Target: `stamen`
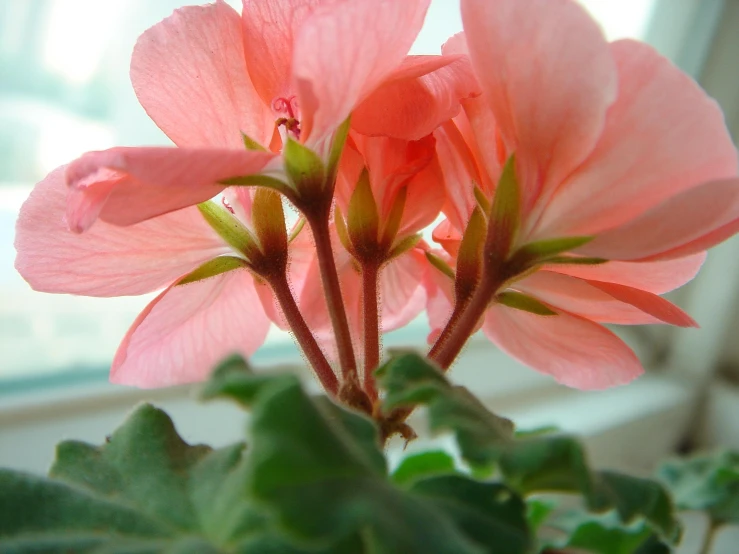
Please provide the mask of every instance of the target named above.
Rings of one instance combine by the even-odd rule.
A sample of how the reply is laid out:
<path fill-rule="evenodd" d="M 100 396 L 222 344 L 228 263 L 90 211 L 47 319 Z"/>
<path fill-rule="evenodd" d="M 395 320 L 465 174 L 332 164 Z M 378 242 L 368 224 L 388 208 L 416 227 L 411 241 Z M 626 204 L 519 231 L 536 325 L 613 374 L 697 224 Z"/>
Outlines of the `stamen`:
<path fill-rule="evenodd" d="M 234 210 L 228 201 L 225 197 L 222 197 L 221 200 L 223 205 L 230 213 L 235 215 L 235 211 Z"/>

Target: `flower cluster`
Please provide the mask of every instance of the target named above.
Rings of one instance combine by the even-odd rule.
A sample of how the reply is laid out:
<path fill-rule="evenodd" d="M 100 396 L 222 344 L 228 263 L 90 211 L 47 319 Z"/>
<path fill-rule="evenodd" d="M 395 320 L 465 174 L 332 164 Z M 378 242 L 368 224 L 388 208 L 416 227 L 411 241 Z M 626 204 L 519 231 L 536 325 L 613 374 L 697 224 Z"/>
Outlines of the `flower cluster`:
<path fill-rule="evenodd" d="M 437 56 L 408 56 L 431 0 L 244 0 L 241 15 L 221 0 L 211 5 L 183 8 L 141 35 L 133 53 L 130 75 L 140 103 L 176 146 L 120 148 L 86 154 L 40 181 L 23 207 L 17 224 L 17 269 L 37 291 L 102 296 L 136 295 L 163 289 L 131 326 L 112 363 L 111 378 L 116 382 L 151 387 L 203 380 L 218 361 L 234 351 L 249 356 L 262 344 L 271 324 L 290 329 L 326 391 L 369 413 L 377 397 L 372 373 L 381 360 L 381 334 L 406 324 L 426 309 L 432 329 L 429 358 L 447 369 L 476 329 L 512 356 L 572 387 L 601 388 L 628 382 L 642 371 L 635 354 L 602 323 L 696 325 L 688 315 L 660 296 L 692 279 L 705 259 L 705 250 L 739 231 L 739 186 L 737 156 L 718 107 L 693 81 L 648 46 L 628 39 L 608 44 L 596 23 L 573 0 L 461 0 L 464 33 L 451 37 Z M 300 216 L 288 226 L 284 210 L 289 204 Z M 419 233 L 434 223 L 433 242 Z"/>

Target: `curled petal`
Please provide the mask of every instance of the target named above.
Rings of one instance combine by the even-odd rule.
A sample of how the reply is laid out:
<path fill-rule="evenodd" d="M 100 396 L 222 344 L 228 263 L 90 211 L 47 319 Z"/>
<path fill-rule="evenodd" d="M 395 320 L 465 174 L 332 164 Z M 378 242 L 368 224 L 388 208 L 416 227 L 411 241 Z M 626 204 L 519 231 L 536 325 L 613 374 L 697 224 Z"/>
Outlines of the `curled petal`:
<path fill-rule="evenodd" d="M 737 152 L 727 130 L 720 107 L 691 79 L 649 46 L 635 41 L 625 40 L 611 44 L 611 50 L 618 65 L 619 79 L 618 99 L 610 109 L 604 130 L 596 148 L 586 162 L 559 188 L 544 212 L 536 231 L 537 236 L 590 235 L 625 224 L 671 197 L 706 182 L 735 176 L 737 171 Z"/>
<path fill-rule="evenodd" d="M 268 107 L 257 94 L 246 70 L 240 15 L 224 2 L 220 0 L 214 4 L 184 7 L 142 34 L 134 48 L 131 64 L 131 80 L 139 101 L 152 119 L 179 147 L 215 147 L 243 149 L 242 132 L 263 145 L 267 145 L 272 134 L 274 119 Z"/>
<path fill-rule="evenodd" d="M 684 256 L 702 251 L 727 238 L 726 229 L 735 231 L 739 223 L 739 179 L 730 179 L 697 186 L 670 198 L 620 227 L 601 233 L 592 241 L 580 249 L 581 253 L 615 260 L 662 259 Z M 689 249 L 683 247 L 692 245 Z"/>
<path fill-rule="evenodd" d="M 589 320 L 563 312 L 556 316 L 541 316 L 497 304 L 487 311 L 482 329 L 487 337 L 513 358 L 536 370 L 554 377 L 558 382 L 574 388 L 586 390 L 603 389 L 628 383 L 644 372 L 634 352 L 612 332 Z"/>
<path fill-rule="evenodd" d="M 166 148 L 131 148 L 119 147 L 99 152 L 89 152 L 73 162 L 66 168 L 66 180 L 71 189 L 67 212 L 69 227 L 76 232 L 86 231 L 98 218 L 115 225 L 128 226 L 185 207 L 205 201 L 220 193 L 225 187 L 220 181 L 233 177 L 258 173 L 275 155 L 271 153 L 241 150 Z"/>
<path fill-rule="evenodd" d="M 269 326 L 269 319 L 264 314 L 250 274 L 245 270 L 235 270 L 212 278 L 180 286 L 170 287 L 153 300 L 138 317 L 126 335 L 115 356 L 111 371 L 111 382 L 147 388 L 162 387 L 205 380 L 218 362 L 235 353 L 250 357 L 265 340 Z"/>
<path fill-rule="evenodd" d="M 353 109 L 389 76 L 402 62 L 421 28 L 430 0 L 375 0 L 371 2 L 364 0 L 347 0 L 341 3 L 323 6 L 304 22 L 296 37 L 293 52 L 293 71 L 302 117 L 301 140 L 317 143 L 329 136 L 349 115 Z"/>
<path fill-rule="evenodd" d="M 420 76 L 401 77 L 397 75 L 393 75 L 356 108 L 352 115 L 352 127 L 363 134 L 391 136 L 408 140 L 417 140 L 432 132 L 443 122 L 455 116 L 460 111 L 460 100 L 479 95 L 479 88 L 468 58 L 461 56 L 426 56 L 430 58 L 439 58 L 448 62 L 444 66 Z"/>
<path fill-rule="evenodd" d="M 462 17 L 471 60 L 485 97 L 499 127 L 508 154 L 515 152 L 522 187 L 524 208 L 528 210 L 543 192 L 554 188 L 583 161 L 593 149 L 601 133 L 608 108 L 615 98 L 617 82 L 615 66 L 607 44 L 598 26 L 581 6 L 569 0 L 462 0 Z"/>
<path fill-rule="evenodd" d="M 65 216 L 68 192 L 64 179 L 64 166 L 55 170 L 36 186 L 22 207 L 17 221 L 15 247 L 17 251 L 15 267 L 35 290 L 104 297 L 143 294 L 167 286 L 180 276 L 189 272 L 208 260 L 228 251 L 228 248 L 207 223 L 196 208 L 187 208 L 123 228 L 99 222 L 86 233 L 77 234 L 70 231 Z"/>
<path fill-rule="evenodd" d="M 597 265 L 573 265 L 556 264 L 545 266 L 546 270 L 584 279 L 618 284 L 638 288 L 656 294 L 665 294 L 691 281 L 697 274 L 706 258 L 705 251 L 688 256 L 674 259 L 645 262 L 632 262 L 612 261 Z"/>

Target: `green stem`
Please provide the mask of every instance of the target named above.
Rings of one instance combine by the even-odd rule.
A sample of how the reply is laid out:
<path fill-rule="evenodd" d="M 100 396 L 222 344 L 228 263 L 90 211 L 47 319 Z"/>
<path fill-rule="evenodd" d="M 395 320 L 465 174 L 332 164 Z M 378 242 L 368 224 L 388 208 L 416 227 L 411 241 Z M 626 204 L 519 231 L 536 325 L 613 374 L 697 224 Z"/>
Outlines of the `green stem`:
<path fill-rule="evenodd" d="M 335 336 L 339 360 L 342 372 L 342 378 L 345 383 L 358 383 L 356 360 L 353 349 L 351 335 L 341 290 L 331 242 L 328 217 L 310 217 L 306 216 L 314 238 L 323 288 L 331 321 Z"/>
<path fill-rule="evenodd" d="M 307 325 L 295 301 L 285 275 L 283 274 L 270 279 L 269 283 L 277 299 L 281 309 L 297 341 L 325 390 L 333 396 L 338 395 L 338 381 L 331 367 L 311 331 Z"/>
<path fill-rule="evenodd" d="M 375 264 L 367 264 L 362 266 L 363 327 L 364 341 L 364 389 L 372 400 L 376 400 L 378 395 L 375 385 L 374 371 L 379 366 L 380 358 L 380 325 L 378 291 L 379 267 Z"/>

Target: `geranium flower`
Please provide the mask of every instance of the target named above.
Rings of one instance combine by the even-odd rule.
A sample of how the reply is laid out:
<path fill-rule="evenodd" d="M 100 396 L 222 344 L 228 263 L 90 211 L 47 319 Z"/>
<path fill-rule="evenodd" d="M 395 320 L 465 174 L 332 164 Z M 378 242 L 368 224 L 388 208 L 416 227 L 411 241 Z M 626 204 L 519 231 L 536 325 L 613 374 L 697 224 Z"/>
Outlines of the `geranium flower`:
<path fill-rule="evenodd" d="M 642 367 L 630 348 L 599 323 L 666 323 L 685 326 L 696 325 L 689 316 L 658 295 L 686 283 L 697 273 L 707 249 L 739 230 L 739 185 L 736 153 L 719 108 L 692 80 L 648 46 L 628 39 L 608 44 L 597 25 L 577 3 L 567 0 L 462 0 L 465 35 L 456 36 L 444 47 L 447 53 L 468 53 L 484 95 L 465 102 L 465 113 L 435 133 L 447 184 L 448 218 L 434 233 L 448 254 L 447 262 L 457 264 L 464 227 L 477 207 L 488 214 L 503 181 L 516 180 L 516 204 L 497 223 L 506 267 L 529 256 L 520 273 L 498 284 L 493 299 L 479 323 L 489 339 L 518 360 L 573 387 L 595 389 L 626 383 L 641 373 Z M 429 283 L 429 313 L 436 337 L 449 314 L 454 293 L 450 279 L 436 271 Z"/>

